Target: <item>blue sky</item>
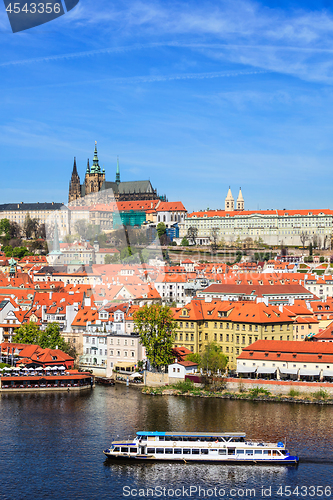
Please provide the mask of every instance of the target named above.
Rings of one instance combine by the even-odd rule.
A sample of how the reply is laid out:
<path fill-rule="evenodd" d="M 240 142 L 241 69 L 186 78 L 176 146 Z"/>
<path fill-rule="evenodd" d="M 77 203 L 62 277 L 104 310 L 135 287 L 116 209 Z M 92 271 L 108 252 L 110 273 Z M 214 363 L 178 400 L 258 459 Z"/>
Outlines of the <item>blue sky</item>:
<path fill-rule="evenodd" d="M 0 203 L 26 201 L 67 201 L 68 185 L 75 155 L 81 180 L 84 176 L 87 158 L 93 156 L 94 140 L 98 141 L 100 164 L 105 167 L 107 180 L 114 180 L 117 155 L 119 155 L 122 180 L 137 180 L 149 178 L 160 194 L 166 194 L 170 200 L 181 200 L 189 211 L 207 208 L 222 208 L 230 184 L 235 199 L 241 185 L 246 209 L 289 208 L 332 208 L 333 159 L 333 4 L 331 0 L 294 2 L 210 1 L 144 1 L 80 0 L 79 4 L 69 13 L 47 24 L 12 35 L 3 4 L 0 3 L 1 71 L 0 133 L 2 181 L 0 187 Z"/>

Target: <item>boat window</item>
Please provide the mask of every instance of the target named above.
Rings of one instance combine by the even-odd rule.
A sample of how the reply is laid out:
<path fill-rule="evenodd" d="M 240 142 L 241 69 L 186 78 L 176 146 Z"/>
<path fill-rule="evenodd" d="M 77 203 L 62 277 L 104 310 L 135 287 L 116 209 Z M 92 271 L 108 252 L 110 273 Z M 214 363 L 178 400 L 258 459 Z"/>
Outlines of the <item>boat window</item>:
<path fill-rule="evenodd" d="M 165 437 L 163 436 L 159 436 L 159 441 L 165 441 Z"/>
<path fill-rule="evenodd" d="M 270 455 L 270 450 L 265 450 L 263 451 L 264 455 Z"/>
<path fill-rule="evenodd" d="M 159 454 L 164 454 L 164 448 L 156 448 L 156 453 Z"/>
<path fill-rule="evenodd" d="M 262 450 L 255 450 L 255 455 L 262 455 Z"/>
<path fill-rule="evenodd" d="M 127 453 L 128 451 L 128 447 L 121 447 L 121 452 L 123 453 Z"/>
<path fill-rule="evenodd" d="M 219 451 L 219 455 L 226 455 L 226 449 L 220 449 Z"/>
<path fill-rule="evenodd" d="M 174 454 L 181 454 L 182 452 L 183 451 L 179 448 L 174 448 Z"/>
<path fill-rule="evenodd" d="M 253 455 L 253 450 L 246 450 L 246 455 Z"/>
<path fill-rule="evenodd" d="M 195 455 L 199 455 L 200 451 L 199 449 L 192 449 L 192 454 Z"/>
<path fill-rule="evenodd" d="M 177 438 L 169 436 L 165 436 L 165 441 L 173 441 Z"/>
<path fill-rule="evenodd" d="M 237 450 L 237 454 L 244 454 L 245 452 L 245 450 Z"/>
<path fill-rule="evenodd" d="M 130 448 L 130 453 L 137 453 L 137 448 Z"/>
<path fill-rule="evenodd" d="M 173 449 L 171 448 L 165 448 L 165 453 L 168 454 L 173 454 Z"/>
<path fill-rule="evenodd" d="M 187 448 L 186 448 L 184 449 L 183 450 L 183 454 L 190 454 L 191 452 L 191 450 Z"/>
<path fill-rule="evenodd" d="M 233 448 L 228 448 L 228 455 L 235 455 L 235 449 Z"/>
<path fill-rule="evenodd" d="M 119 452 L 120 451 L 120 447 L 115 447 L 114 450 L 115 452 Z"/>
<path fill-rule="evenodd" d="M 203 454 L 207 455 L 208 453 L 208 449 L 201 449 L 201 454 Z"/>
<path fill-rule="evenodd" d="M 155 436 L 148 436 L 148 441 L 155 441 Z"/>
<path fill-rule="evenodd" d="M 154 454 L 155 452 L 155 448 L 147 448 L 147 453 L 150 454 Z"/>
<path fill-rule="evenodd" d="M 216 454 L 218 450 L 216 449 L 211 449 L 210 448 L 209 453 Z"/>
<path fill-rule="evenodd" d="M 273 457 L 274 456 L 278 455 L 277 454 L 277 451 L 276 450 L 272 450 Z"/>

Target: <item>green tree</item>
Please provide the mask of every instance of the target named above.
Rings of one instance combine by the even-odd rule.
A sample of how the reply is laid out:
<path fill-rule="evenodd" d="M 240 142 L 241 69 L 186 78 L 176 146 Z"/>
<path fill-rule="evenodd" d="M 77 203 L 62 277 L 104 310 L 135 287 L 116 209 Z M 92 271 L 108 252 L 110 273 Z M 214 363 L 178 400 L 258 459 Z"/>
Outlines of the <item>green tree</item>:
<path fill-rule="evenodd" d="M 221 351 L 219 347 L 216 343 L 213 342 L 206 344 L 205 349 L 201 356 L 200 367 L 207 371 L 209 370 L 214 373 L 218 370 L 224 370 L 227 365 L 228 361 L 228 357 L 224 355 Z"/>
<path fill-rule="evenodd" d="M 117 253 L 115 254 L 106 254 L 104 258 L 104 263 L 107 264 L 115 263 L 119 262 L 119 254 Z"/>
<path fill-rule="evenodd" d="M 57 348 L 66 352 L 67 352 L 69 346 L 67 342 L 62 337 L 60 332 L 60 328 L 58 323 L 49 323 L 44 331 L 40 331 L 39 340 L 39 345 L 43 348 L 49 348 L 53 349 Z"/>
<path fill-rule="evenodd" d="M 30 254 L 29 250 L 25 247 L 15 247 L 12 252 L 12 256 L 15 258 L 21 259 L 21 258 L 25 257 L 25 256 Z"/>
<path fill-rule="evenodd" d="M 28 322 L 30 323 L 25 323 L 20 326 L 16 331 L 16 335 L 12 338 L 15 343 L 30 344 L 39 344 L 40 331 L 39 328 L 36 323 L 32 322 Z"/>
<path fill-rule="evenodd" d="M 147 357 L 152 366 L 156 368 L 170 363 L 173 359 L 172 352 L 172 346 L 176 327 L 176 323 L 173 319 L 172 313 L 170 308 L 166 306 L 162 306 L 157 303 L 152 305 L 147 305 L 135 312 L 134 317 L 135 330 L 139 333 L 142 345 L 145 347 Z"/>
<path fill-rule="evenodd" d="M 157 226 L 157 234 L 159 238 L 160 239 L 165 233 L 166 235 L 166 227 L 164 223 L 162 222 L 160 222 Z"/>
<path fill-rule="evenodd" d="M 8 245 L 2 248 L 3 253 L 4 252 L 6 257 L 12 257 L 13 253 L 13 248 L 10 246 Z"/>
<path fill-rule="evenodd" d="M 187 238 L 185 237 L 184 236 L 181 242 L 181 246 L 189 246 L 189 242 Z"/>
<path fill-rule="evenodd" d="M 191 353 L 186 356 L 186 360 L 196 363 L 199 365 L 200 365 L 201 361 L 201 355 L 198 353 Z"/>
<path fill-rule="evenodd" d="M 10 238 L 10 221 L 6 218 L 0 220 L 0 236 L 4 236 L 4 240 L 7 240 L 7 242 Z"/>

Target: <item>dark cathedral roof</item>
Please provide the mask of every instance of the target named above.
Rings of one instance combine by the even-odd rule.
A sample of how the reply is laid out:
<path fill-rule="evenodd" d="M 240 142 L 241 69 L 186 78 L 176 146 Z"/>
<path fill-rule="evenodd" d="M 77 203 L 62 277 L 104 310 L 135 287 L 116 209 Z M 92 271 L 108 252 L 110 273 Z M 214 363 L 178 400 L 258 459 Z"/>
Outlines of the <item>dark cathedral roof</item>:
<path fill-rule="evenodd" d="M 102 186 L 102 190 L 112 189 L 115 194 L 120 193 L 118 194 L 137 193 L 153 193 L 154 191 L 151 184 L 149 180 L 143 181 L 134 181 L 120 182 L 118 185 L 116 182 L 112 182 L 104 181 Z"/>

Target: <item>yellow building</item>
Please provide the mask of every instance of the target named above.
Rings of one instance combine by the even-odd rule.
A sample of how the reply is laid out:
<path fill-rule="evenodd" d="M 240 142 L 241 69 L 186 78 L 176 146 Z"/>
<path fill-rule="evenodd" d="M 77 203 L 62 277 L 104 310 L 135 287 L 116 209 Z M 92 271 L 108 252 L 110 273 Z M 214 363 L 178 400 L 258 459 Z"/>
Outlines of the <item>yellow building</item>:
<path fill-rule="evenodd" d="M 213 342 L 217 343 L 222 351 L 229 359 L 228 368 L 236 369 L 236 359 L 243 349 L 258 340 L 293 340 L 293 318 L 285 311 L 281 311 L 279 307 L 269 305 L 267 306 L 263 303 L 234 302 L 214 300 L 210 302 L 196 299 L 189 304 L 181 308 L 174 309 L 174 317 L 178 325 L 174 345 L 186 347 L 195 353 L 203 352 L 207 344 Z"/>

